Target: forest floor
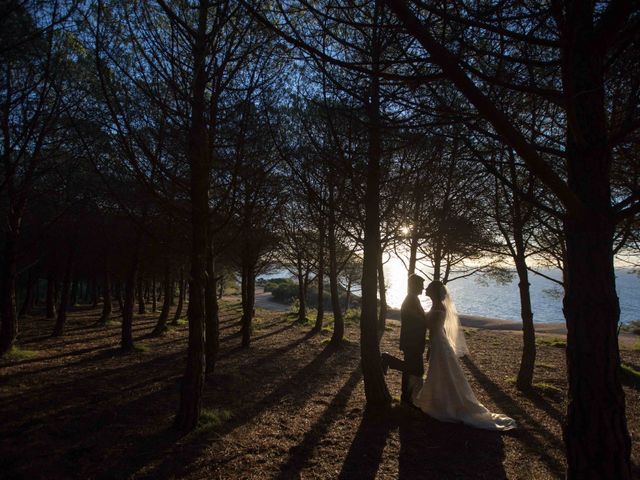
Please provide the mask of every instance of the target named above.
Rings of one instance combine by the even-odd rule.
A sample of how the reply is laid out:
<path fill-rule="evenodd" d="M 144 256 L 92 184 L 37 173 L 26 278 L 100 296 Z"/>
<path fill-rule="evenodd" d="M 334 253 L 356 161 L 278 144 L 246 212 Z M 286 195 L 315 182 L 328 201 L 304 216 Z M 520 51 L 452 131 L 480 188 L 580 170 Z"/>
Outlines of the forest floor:
<path fill-rule="evenodd" d="M 396 404 L 400 391 L 400 374 L 390 371 L 386 381 L 396 401 L 386 413 L 364 413 L 364 390 L 359 362 L 358 325 L 348 322 L 344 347 L 329 349 L 330 325 L 317 335 L 310 335 L 310 325 L 300 325 L 289 313 L 258 309 L 251 349 L 240 349 L 238 301 L 224 301 L 221 312 L 221 350 L 215 374 L 208 378 L 203 401 L 203 419 L 197 431 L 180 438 L 170 427 L 178 403 L 179 383 L 184 367 L 187 329 L 184 321 L 161 337 L 150 337 L 158 313 L 136 316 L 133 332 L 138 349 L 125 355 L 119 351 L 119 322 L 97 327 L 99 311 L 79 308 L 71 314 L 64 337 L 50 338 L 53 322 L 34 315 L 22 321 L 19 348 L 11 359 L 0 360 L 0 478 L 48 479 L 133 478 L 225 478 L 410 479 L 487 478 L 539 479 L 562 478 L 565 466 L 560 424 L 566 408 L 566 376 L 563 336 L 539 334 L 534 392 L 525 395 L 513 387 L 520 357 L 521 337 L 520 332 L 465 328 L 471 355 L 461 361 L 476 395 L 489 409 L 515 418 L 520 428 L 503 434 L 435 421 L 415 409 Z M 633 442 L 634 473 L 640 473 L 640 385 L 631 377 L 625 376 L 627 419 Z M 628 342 L 622 349 L 623 363 L 640 372 L 640 348 Z M 381 348 L 398 355 L 398 324 L 390 321 Z"/>

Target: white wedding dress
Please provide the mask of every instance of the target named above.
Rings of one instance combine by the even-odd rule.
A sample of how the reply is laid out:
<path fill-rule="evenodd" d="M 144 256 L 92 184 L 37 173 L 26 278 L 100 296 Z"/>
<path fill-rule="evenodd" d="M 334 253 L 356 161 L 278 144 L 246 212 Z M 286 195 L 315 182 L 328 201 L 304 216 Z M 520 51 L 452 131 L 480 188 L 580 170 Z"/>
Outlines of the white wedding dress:
<path fill-rule="evenodd" d="M 516 428 L 515 420 L 505 415 L 492 413 L 477 400 L 467 380 L 457 357 L 465 355 L 468 351 L 455 309 L 452 303 L 446 302 L 446 310 L 431 310 L 427 315 L 427 323 L 429 330 L 430 351 L 427 374 L 424 380 L 419 377 L 413 377 L 412 399 L 414 404 L 428 415 L 438 420 L 448 422 L 460 422 L 476 428 L 505 431 Z"/>

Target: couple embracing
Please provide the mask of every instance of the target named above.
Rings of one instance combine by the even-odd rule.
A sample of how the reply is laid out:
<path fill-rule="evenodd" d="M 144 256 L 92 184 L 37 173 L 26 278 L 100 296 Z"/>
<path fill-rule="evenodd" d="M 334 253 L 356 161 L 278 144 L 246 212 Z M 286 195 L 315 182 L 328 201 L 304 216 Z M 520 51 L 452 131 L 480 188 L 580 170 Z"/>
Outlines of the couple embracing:
<path fill-rule="evenodd" d="M 432 309 L 425 313 L 420 303 L 419 296 L 424 288 L 424 279 L 412 273 L 409 277 L 408 294 L 401 307 L 401 321 L 400 348 L 405 356 L 403 361 L 385 352 L 380 356 L 384 372 L 391 368 L 402 372 L 402 402 L 413 405 L 437 420 L 449 422 L 460 422 L 473 427 L 494 430 L 510 430 L 516 427 L 516 421 L 505 415 L 492 413 L 477 400 L 467 380 L 457 357 L 469 354 L 455 307 L 446 288 L 442 282 L 436 281 L 430 282 L 424 293 L 432 300 Z M 423 359 L 428 329 L 430 344 L 427 375 L 423 381 L 424 368 Z"/>

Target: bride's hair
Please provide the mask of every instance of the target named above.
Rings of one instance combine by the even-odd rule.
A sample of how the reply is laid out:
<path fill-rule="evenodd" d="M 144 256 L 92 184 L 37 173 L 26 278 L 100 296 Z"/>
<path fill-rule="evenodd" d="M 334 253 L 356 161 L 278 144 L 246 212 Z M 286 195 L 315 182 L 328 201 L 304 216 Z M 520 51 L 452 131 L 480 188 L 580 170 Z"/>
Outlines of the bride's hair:
<path fill-rule="evenodd" d="M 457 356 L 469 355 L 469 351 L 466 342 L 455 305 L 444 283 L 440 281 L 432 281 L 426 290 L 435 293 L 436 299 L 442 302 L 445 308 L 445 314 L 444 327 L 446 336 Z"/>

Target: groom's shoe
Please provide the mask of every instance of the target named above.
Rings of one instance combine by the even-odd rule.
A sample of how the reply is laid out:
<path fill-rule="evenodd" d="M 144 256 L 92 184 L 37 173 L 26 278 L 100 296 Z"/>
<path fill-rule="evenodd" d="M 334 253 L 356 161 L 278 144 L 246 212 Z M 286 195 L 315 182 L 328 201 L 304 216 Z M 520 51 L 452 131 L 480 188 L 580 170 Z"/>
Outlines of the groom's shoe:
<path fill-rule="evenodd" d="M 381 354 L 381 364 L 383 373 L 385 376 L 388 372 L 389 366 L 389 354 L 388 352 L 384 352 L 382 353 Z"/>

